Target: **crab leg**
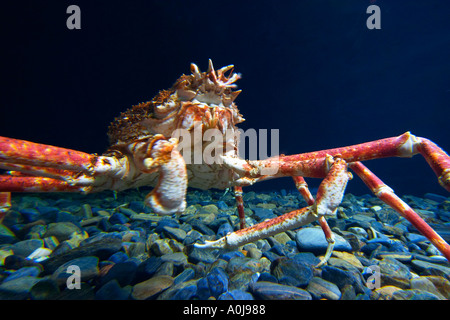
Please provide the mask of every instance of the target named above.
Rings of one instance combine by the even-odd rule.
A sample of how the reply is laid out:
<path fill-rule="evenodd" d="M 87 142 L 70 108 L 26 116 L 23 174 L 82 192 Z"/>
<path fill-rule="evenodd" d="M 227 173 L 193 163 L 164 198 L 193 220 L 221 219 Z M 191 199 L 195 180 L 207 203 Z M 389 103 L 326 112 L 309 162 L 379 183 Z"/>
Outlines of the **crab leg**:
<path fill-rule="evenodd" d="M 7 211 L 10 209 L 11 205 L 11 193 L 9 192 L 0 192 L 0 224 L 1 224 L 5 216 Z"/>
<path fill-rule="evenodd" d="M 13 160 L 15 164 L 19 164 L 43 167 L 50 167 L 79 172 L 92 172 L 97 156 L 73 150 L 36 143 L 23 140 L 14 139 L 10 138 L 0 137 L 0 162 L 10 162 Z"/>
<path fill-rule="evenodd" d="M 324 257 L 316 267 L 319 267 L 326 263 L 331 256 L 333 250 L 335 245 L 335 240 L 332 232 L 325 218 L 323 216 L 319 218 L 319 223 L 324 233 L 326 239 L 328 243 L 326 253 Z M 303 177 L 298 176 L 294 176 L 293 179 L 298 190 L 305 200 L 308 205 L 313 205 L 315 201 L 311 194 L 309 190 L 306 182 Z"/>
<path fill-rule="evenodd" d="M 450 245 L 432 229 L 413 209 L 396 195 L 391 188 L 385 184 L 365 166 L 359 162 L 349 164 L 349 166 L 363 181 L 377 197 L 397 211 L 401 215 L 405 218 L 422 234 L 427 237 L 434 246 L 450 261 Z"/>
<path fill-rule="evenodd" d="M 326 162 L 326 156 L 329 155 L 341 158 L 348 163 L 388 157 L 411 157 L 416 154 L 420 153 L 429 164 L 438 177 L 439 182 L 446 190 L 450 191 L 450 157 L 440 148 L 428 139 L 415 136 L 407 132 L 399 136 L 374 141 L 356 145 L 288 156 L 281 156 L 264 160 L 248 161 L 233 158 L 223 157 L 224 163 L 241 174 L 247 179 L 241 178 L 242 185 L 249 184 L 271 178 L 290 176 L 297 176 L 321 178 L 326 176 L 328 169 Z M 264 176 L 264 172 L 272 170 L 278 168 L 278 172 L 270 176 Z"/>
<path fill-rule="evenodd" d="M 239 218 L 240 222 L 240 229 L 244 229 L 246 224 L 245 219 L 245 217 L 243 199 L 242 195 L 243 195 L 242 187 L 236 186 L 234 188 L 234 191 L 236 202 L 238 213 Z"/>
<path fill-rule="evenodd" d="M 297 228 L 317 220 L 324 216 L 334 215 L 334 213 L 341 201 L 348 181 L 352 175 L 347 172 L 347 164 L 341 159 L 332 160 L 330 156 L 327 161 L 331 163 L 331 167 L 325 179 L 321 183 L 316 196 L 317 200 L 313 205 L 297 210 L 292 211 L 283 215 L 263 222 L 255 225 L 229 234 L 222 238 L 215 241 L 208 241 L 204 244 L 195 244 L 196 247 L 203 248 L 231 248 L 238 247 L 247 243 L 271 236 L 284 231 Z"/>
<path fill-rule="evenodd" d="M 82 192 L 86 193 L 90 191 L 91 187 L 87 186 L 79 185 L 56 179 L 43 177 L 22 176 L 18 176 L 0 175 L 0 192 L 6 191 L 13 192 Z"/>

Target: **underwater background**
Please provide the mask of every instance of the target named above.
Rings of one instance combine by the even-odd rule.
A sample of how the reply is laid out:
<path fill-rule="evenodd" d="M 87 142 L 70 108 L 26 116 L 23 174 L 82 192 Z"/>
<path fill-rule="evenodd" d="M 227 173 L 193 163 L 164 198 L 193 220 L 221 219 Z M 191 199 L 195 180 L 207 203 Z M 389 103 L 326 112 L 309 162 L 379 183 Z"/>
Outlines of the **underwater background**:
<path fill-rule="evenodd" d="M 233 64 L 242 77 L 237 86 L 244 91 L 235 102 L 246 120 L 240 127 L 244 129 L 280 129 L 280 153 L 293 154 L 354 144 L 399 135 L 407 131 L 430 139 L 446 150 L 450 150 L 449 128 L 450 110 L 450 21 L 449 17 L 450 3 L 443 1 L 232 1 L 16 1 L 3 4 L 0 16 L 2 47 L 0 51 L 1 77 L 2 81 L 0 135 L 22 139 L 94 153 L 102 153 L 108 146 L 106 134 L 109 123 L 121 112 L 137 103 L 150 100 L 159 90 L 169 88 L 182 73 L 189 73 L 189 63 L 194 62 L 204 71 L 210 57 L 216 67 Z M 447 195 L 426 163 L 419 155 L 409 159 L 385 159 L 367 162 L 367 166 L 400 195 L 409 194 L 420 196 L 428 192 Z M 81 30 L 69 30 L 66 26 L 67 6 L 77 4 L 81 10 Z M 381 29 L 368 30 L 366 8 L 373 3 L 381 8 Z M 278 179 L 259 184 L 246 190 L 294 189 L 291 179 Z M 356 177 L 349 183 L 348 191 L 358 195 L 370 192 Z M 320 182 L 308 179 L 310 186 L 315 187 Z"/>

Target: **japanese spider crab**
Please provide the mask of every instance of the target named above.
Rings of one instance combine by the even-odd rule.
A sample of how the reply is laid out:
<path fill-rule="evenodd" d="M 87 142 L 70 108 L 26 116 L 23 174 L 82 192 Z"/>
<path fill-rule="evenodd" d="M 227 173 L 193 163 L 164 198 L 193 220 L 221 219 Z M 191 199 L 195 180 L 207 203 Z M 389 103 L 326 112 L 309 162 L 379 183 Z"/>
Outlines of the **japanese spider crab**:
<path fill-rule="evenodd" d="M 235 247 L 288 230 L 293 229 L 318 220 L 325 234 L 328 244 L 327 252 L 319 265 L 325 264 L 333 249 L 334 238 L 325 218 L 334 214 L 342 199 L 346 185 L 352 175 L 346 170 L 348 166 L 358 175 L 375 195 L 397 211 L 408 220 L 440 250 L 446 258 L 450 261 L 450 247 L 442 238 L 387 186 L 363 165 L 361 161 L 386 157 L 410 157 L 418 153 L 422 155 L 437 175 L 441 185 L 450 192 L 450 157 L 430 140 L 414 136 L 408 132 L 398 136 L 345 147 L 254 161 L 244 160 L 238 157 L 237 124 L 244 120 L 233 102 L 240 92 L 232 90 L 240 76 L 233 72 L 232 65 L 215 70 L 210 59 L 208 71 L 202 73 L 195 64 L 191 65 L 191 75 L 182 75 L 169 90 L 160 91 L 151 101 L 141 103 L 125 111 L 111 123 L 108 134 L 111 146 L 102 156 L 10 138 L 0 137 L 0 169 L 9 170 L 8 174 L 0 175 L 0 208 L 5 212 L 10 205 L 10 192 L 74 192 L 91 193 L 109 189 L 118 191 L 141 186 L 154 186 L 152 191 L 144 200 L 157 214 L 171 214 L 184 212 L 186 206 L 185 197 L 187 186 L 203 189 L 215 188 L 219 189 L 234 188 L 241 225 L 241 229 L 215 241 L 208 241 L 204 244 L 195 244 L 201 248 L 226 248 Z M 243 208 L 242 187 L 259 181 L 284 176 L 292 176 L 299 191 L 307 202 L 308 206 L 246 228 Z M 197 125 L 204 131 L 212 127 L 221 131 L 224 138 L 222 160 L 211 164 L 189 164 L 177 148 L 178 140 L 174 134 L 178 128 L 192 133 Z M 315 201 L 309 191 L 303 177 L 325 178 L 320 184 Z M 201 151 L 211 144 L 202 140 Z M 268 174 L 270 168 L 278 168 Z"/>

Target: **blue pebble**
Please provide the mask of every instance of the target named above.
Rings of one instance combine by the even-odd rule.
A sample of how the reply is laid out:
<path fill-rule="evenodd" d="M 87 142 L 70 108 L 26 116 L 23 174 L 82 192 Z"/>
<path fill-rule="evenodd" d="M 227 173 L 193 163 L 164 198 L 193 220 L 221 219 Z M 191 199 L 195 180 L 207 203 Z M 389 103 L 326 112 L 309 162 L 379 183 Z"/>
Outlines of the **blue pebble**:
<path fill-rule="evenodd" d="M 200 300 L 207 300 L 211 295 L 207 279 L 204 277 L 205 278 L 201 278 L 197 283 L 197 295 Z"/>
<path fill-rule="evenodd" d="M 124 224 L 128 222 L 129 221 L 128 217 L 126 217 L 123 213 L 117 212 L 110 217 L 108 221 L 112 224 Z"/>
<path fill-rule="evenodd" d="M 262 256 L 267 258 L 270 262 L 273 262 L 281 256 L 279 255 L 274 252 L 268 250 L 264 252 L 263 252 Z"/>
<path fill-rule="evenodd" d="M 39 267 L 35 266 L 30 266 L 28 267 L 23 267 L 10 274 L 10 275 L 3 280 L 3 283 L 22 277 L 27 276 L 36 277 L 41 273 L 41 269 Z"/>
<path fill-rule="evenodd" d="M 118 281 L 114 279 L 104 284 L 95 294 L 96 301 L 97 300 L 126 300 L 129 298 L 131 291 L 131 287 L 127 287 L 123 288 L 119 285 Z"/>
<path fill-rule="evenodd" d="M 40 216 L 40 212 L 37 209 L 33 208 L 22 208 L 24 209 L 20 209 L 19 211 L 28 223 L 29 222 L 33 222 L 39 220 Z"/>
<path fill-rule="evenodd" d="M 158 222 L 156 228 L 155 227 L 155 232 L 159 233 L 163 232 L 164 227 L 166 227 L 179 228 L 180 226 L 179 222 L 176 220 L 172 218 L 168 217 L 164 217 Z"/>
<path fill-rule="evenodd" d="M 218 257 L 221 259 L 226 260 L 224 261 L 229 261 L 233 258 L 238 257 L 245 257 L 243 253 L 239 251 L 228 251 L 223 253 Z"/>
<path fill-rule="evenodd" d="M 217 232 L 217 236 L 222 237 L 226 236 L 228 234 L 233 232 L 234 231 L 232 227 L 229 223 L 223 223 L 219 228 Z"/>
<path fill-rule="evenodd" d="M 425 236 L 419 234 L 413 233 L 408 233 L 407 235 L 406 233 L 406 238 L 407 238 L 409 242 L 413 243 L 417 243 L 425 241 L 429 241 L 428 240 Z"/>
<path fill-rule="evenodd" d="M 261 273 L 258 279 L 258 281 L 264 281 L 269 282 L 278 283 L 278 281 L 275 276 L 274 276 L 267 272 L 262 272 L 264 273 Z"/>
<path fill-rule="evenodd" d="M 273 210 L 264 208 L 260 208 L 256 207 L 258 208 L 253 208 L 254 214 L 255 219 L 261 222 L 267 219 L 270 219 L 276 217 L 276 216 L 273 212 Z"/>
<path fill-rule="evenodd" d="M 444 196 L 431 193 L 426 193 L 424 196 L 424 198 L 429 199 L 435 201 L 439 203 L 441 203 L 447 200 L 448 198 Z"/>
<path fill-rule="evenodd" d="M 228 289 L 228 276 L 225 271 L 221 268 L 219 267 L 215 267 L 206 276 L 211 294 L 212 295 L 217 298 L 221 294 L 227 291 Z"/>
<path fill-rule="evenodd" d="M 234 290 L 228 291 L 222 294 L 218 297 L 218 300 L 254 300 L 253 296 L 249 293 L 241 290 L 240 289 L 236 289 Z"/>
<path fill-rule="evenodd" d="M 216 207 L 217 206 L 219 210 L 225 210 L 229 208 L 227 204 L 223 201 L 219 201 L 216 203 Z"/>
<path fill-rule="evenodd" d="M 192 268 L 188 268 L 186 269 L 174 278 L 174 285 L 178 284 L 179 283 L 186 282 L 195 278 L 195 272 Z"/>
<path fill-rule="evenodd" d="M 125 252 L 119 251 L 115 253 L 106 260 L 108 260 L 112 262 L 117 263 L 125 262 L 129 258 L 127 254 Z"/>
<path fill-rule="evenodd" d="M 148 207 L 144 205 L 145 204 L 141 201 L 131 201 L 129 205 L 129 208 L 134 211 L 138 213 L 150 213 L 152 212 L 151 208 Z"/>
<path fill-rule="evenodd" d="M 282 197 L 286 197 L 287 193 L 288 192 L 284 189 L 282 189 L 281 188 L 280 193 Z"/>
<path fill-rule="evenodd" d="M 193 298 L 197 293 L 198 288 L 197 287 L 195 284 L 192 284 L 178 290 L 172 298 L 172 300 L 189 300 Z"/>

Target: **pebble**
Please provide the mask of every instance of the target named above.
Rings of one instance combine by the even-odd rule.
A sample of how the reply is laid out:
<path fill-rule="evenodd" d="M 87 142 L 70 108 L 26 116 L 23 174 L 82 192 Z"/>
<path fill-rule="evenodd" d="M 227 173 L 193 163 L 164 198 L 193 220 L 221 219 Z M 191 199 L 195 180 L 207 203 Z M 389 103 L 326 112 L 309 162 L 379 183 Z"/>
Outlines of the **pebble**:
<path fill-rule="evenodd" d="M 325 280 L 319 277 L 313 277 L 308 284 L 306 290 L 311 294 L 314 299 L 318 300 L 322 299 L 333 300 L 339 300 L 341 297 L 341 293 L 339 289 L 335 284 Z"/>
<path fill-rule="evenodd" d="M 0 300 L 23 300 L 29 298 L 30 290 L 35 284 L 41 280 L 40 278 L 32 276 L 24 276 L 5 282 L 0 283 Z"/>
<path fill-rule="evenodd" d="M 262 281 L 252 283 L 249 287 L 253 295 L 260 299 L 267 300 L 312 300 L 311 294 L 307 291 L 303 289 L 293 286 L 283 285 L 270 282 Z"/>
<path fill-rule="evenodd" d="M 60 242 L 70 239 L 73 233 L 81 233 L 81 231 L 79 227 L 78 227 L 74 224 L 70 222 L 59 222 L 55 223 L 51 223 L 49 224 L 46 232 L 43 237 L 49 237 L 53 236 Z"/>
<path fill-rule="evenodd" d="M 74 267 L 77 268 L 75 272 L 76 273 L 81 276 L 81 281 L 86 282 L 94 278 L 99 274 L 98 264 L 99 258 L 92 256 L 85 256 L 87 257 L 82 257 L 71 260 L 65 263 L 60 266 L 53 272 L 52 277 L 56 282 L 59 286 L 65 285 L 69 277 L 74 273 Z"/>
<path fill-rule="evenodd" d="M 311 266 L 297 259 L 290 259 L 284 258 L 277 261 L 276 265 L 273 270 L 273 274 L 277 279 L 279 283 L 286 284 L 298 287 L 306 287 L 311 280 L 313 276 L 313 271 Z"/>
<path fill-rule="evenodd" d="M 156 276 L 144 281 L 134 285 L 131 293 L 132 298 L 138 300 L 145 300 L 154 298 L 163 291 L 172 286 L 174 281 L 172 277 L 164 275 Z"/>
<path fill-rule="evenodd" d="M 143 299 L 182 300 L 325 299 L 331 300 L 366 299 L 388 300 L 393 299 L 450 299 L 450 265 L 437 249 L 403 218 L 377 198 L 369 195 L 359 196 L 346 194 L 336 217 L 327 219 L 337 241 L 333 254 L 327 265 L 316 268 L 328 244 L 321 229 L 316 223 L 247 244 L 236 250 L 203 250 L 193 247 L 193 243 L 219 239 L 238 228 L 238 219 L 233 194 L 210 191 L 187 191 L 188 208 L 181 216 L 157 216 L 141 201 L 147 192 L 129 191 L 118 193 L 114 199 L 110 194 L 89 195 L 15 196 L 11 210 L 0 227 L 0 261 L 3 270 L 0 280 L 0 298 L 11 291 L 11 282 L 17 286 L 15 297 L 19 299 L 87 299 L 110 300 Z M 266 193 L 244 192 L 244 209 L 248 226 L 306 205 L 296 189 Z M 423 198 L 408 196 L 403 197 L 446 241 L 450 241 L 450 199 L 429 193 Z M 68 278 L 67 267 L 74 264 L 81 267 L 81 290 L 70 290 L 64 287 Z M 366 270 L 375 265 L 381 268 L 381 287 L 369 290 L 365 282 L 372 273 Z"/>
<path fill-rule="evenodd" d="M 326 252 L 327 247 L 328 243 L 323 232 L 321 228 L 311 227 L 306 227 L 308 228 L 303 228 L 296 233 L 296 240 L 299 250 L 309 252 L 321 254 Z M 335 239 L 335 243 L 334 250 L 339 251 L 351 251 L 352 248 L 348 241 L 341 236 L 333 233 Z"/>

